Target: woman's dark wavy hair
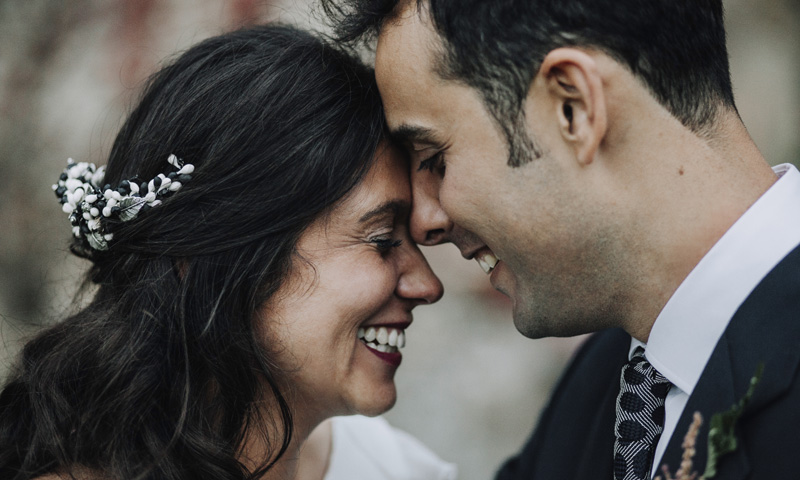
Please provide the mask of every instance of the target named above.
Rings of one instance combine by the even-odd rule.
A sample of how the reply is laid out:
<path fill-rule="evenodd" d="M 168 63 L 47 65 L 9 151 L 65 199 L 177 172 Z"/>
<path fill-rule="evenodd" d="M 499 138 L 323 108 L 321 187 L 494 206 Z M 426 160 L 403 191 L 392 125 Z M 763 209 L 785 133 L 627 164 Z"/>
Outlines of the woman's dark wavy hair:
<path fill-rule="evenodd" d="M 92 261 L 89 278 L 100 287 L 88 307 L 50 328 L 25 345 L 15 372 L 0 394 L 0 479 L 24 479 L 80 467 L 117 479 L 253 479 L 268 470 L 287 448 L 292 434 L 292 412 L 280 384 L 280 374 L 255 324 L 260 306 L 275 293 L 289 271 L 296 242 L 308 225 L 349 193 L 367 172 L 384 132 L 383 113 L 372 71 L 343 51 L 293 27 L 272 25 L 247 29 L 212 38 L 193 47 L 152 77 L 140 101 L 118 134 L 109 157 L 106 181 L 112 185 L 135 176 L 146 179 L 165 171 L 167 155 L 174 154 L 197 167 L 191 181 L 160 206 L 119 227 L 108 252 L 93 251 L 78 241 L 72 251 Z M 255 473 L 236 460 L 245 436 L 261 435 L 272 451 Z M 266 399 L 276 408 L 265 417 L 254 405 Z"/>

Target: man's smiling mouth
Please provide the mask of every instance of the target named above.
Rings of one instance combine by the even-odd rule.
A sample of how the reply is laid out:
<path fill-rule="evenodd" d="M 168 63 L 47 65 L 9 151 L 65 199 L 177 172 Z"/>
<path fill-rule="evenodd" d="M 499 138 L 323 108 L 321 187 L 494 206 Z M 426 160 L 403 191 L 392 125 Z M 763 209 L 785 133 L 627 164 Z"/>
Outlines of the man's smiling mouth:
<path fill-rule="evenodd" d="M 487 248 L 477 253 L 474 258 L 479 264 L 483 270 L 487 275 L 490 274 L 499 261 L 492 251 Z"/>

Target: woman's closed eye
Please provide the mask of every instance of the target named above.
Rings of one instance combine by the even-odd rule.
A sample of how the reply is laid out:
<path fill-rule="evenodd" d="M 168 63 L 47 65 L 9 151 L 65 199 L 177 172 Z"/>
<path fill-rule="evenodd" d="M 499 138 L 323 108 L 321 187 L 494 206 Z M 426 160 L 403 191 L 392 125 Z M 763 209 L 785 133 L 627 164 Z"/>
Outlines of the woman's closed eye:
<path fill-rule="evenodd" d="M 393 248 L 399 247 L 403 242 L 402 240 L 391 238 L 393 237 L 386 235 L 388 236 L 381 236 L 370 238 L 369 242 L 373 244 L 380 253 L 387 253 Z"/>

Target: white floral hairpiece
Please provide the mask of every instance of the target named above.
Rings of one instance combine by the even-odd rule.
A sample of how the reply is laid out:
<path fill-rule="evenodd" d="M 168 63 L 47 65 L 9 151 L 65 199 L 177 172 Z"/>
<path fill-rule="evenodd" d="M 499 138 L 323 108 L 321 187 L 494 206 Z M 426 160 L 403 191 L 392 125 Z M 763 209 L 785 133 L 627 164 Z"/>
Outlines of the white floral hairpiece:
<path fill-rule="evenodd" d="M 108 242 L 113 239 L 112 227 L 115 220 L 125 222 L 132 220 L 142 211 L 161 204 L 162 199 L 176 192 L 190 179 L 194 169 L 193 164 L 185 164 L 174 155 L 170 155 L 167 160 L 176 170 L 166 175 L 160 174 L 148 182 L 142 182 L 137 178 L 122 181 L 115 189 L 104 183 L 105 167 L 97 167 L 93 164 L 84 162 L 76 163 L 70 158 L 67 167 L 61 175 L 57 184 L 52 187 L 62 206 L 62 210 L 70 215 L 70 220 L 73 226 L 73 235 L 77 238 L 85 238 L 93 249 L 103 251 L 108 249 Z"/>

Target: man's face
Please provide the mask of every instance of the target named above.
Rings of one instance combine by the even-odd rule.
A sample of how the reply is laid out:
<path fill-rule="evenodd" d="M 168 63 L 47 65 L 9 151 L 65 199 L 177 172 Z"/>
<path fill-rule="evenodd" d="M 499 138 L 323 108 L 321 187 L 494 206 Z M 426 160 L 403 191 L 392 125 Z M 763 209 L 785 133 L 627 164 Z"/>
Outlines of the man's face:
<path fill-rule="evenodd" d="M 606 249 L 609 237 L 596 219 L 605 212 L 591 199 L 591 187 L 559 138 L 557 126 L 548 121 L 552 113 L 546 100 L 537 103 L 536 93 L 529 93 L 525 108 L 527 128 L 544 155 L 518 167 L 509 167 L 507 141 L 486 108 L 478 91 L 454 80 L 443 80 L 434 69 L 443 47 L 425 14 L 421 16 L 411 1 L 396 21 L 386 23 L 380 35 L 376 55 L 376 74 L 390 129 L 407 147 L 411 155 L 413 210 L 411 220 L 412 237 L 421 244 L 454 243 L 466 259 L 475 259 L 490 276 L 492 285 L 512 299 L 515 324 L 520 332 L 532 338 L 581 334 L 607 325 L 598 326 L 591 312 L 609 308 L 610 297 L 602 293 L 609 283 Z M 500 260 L 492 269 L 495 257 Z"/>

